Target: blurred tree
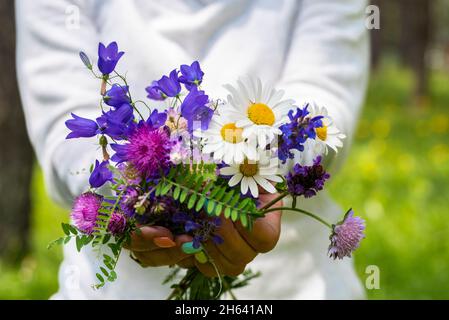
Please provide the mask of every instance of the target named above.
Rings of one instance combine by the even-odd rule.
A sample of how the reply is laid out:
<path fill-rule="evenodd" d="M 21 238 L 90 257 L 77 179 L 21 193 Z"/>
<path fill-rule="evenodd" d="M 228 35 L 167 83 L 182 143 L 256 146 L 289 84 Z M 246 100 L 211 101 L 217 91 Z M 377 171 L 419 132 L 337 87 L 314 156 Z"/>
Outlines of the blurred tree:
<path fill-rule="evenodd" d="M 0 257 L 10 262 L 17 262 L 27 252 L 29 244 L 30 204 L 30 186 L 33 162 L 33 151 L 28 139 L 23 112 L 21 106 L 16 77 L 15 60 L 15 34 L 14 1 L 0 1 L 0 21 L 2 21 L 2 28 L 0 28 L 0 61 L 2 61 L 2 71 L 0 75 L 0 131 L 2 135 L 2 144 L 0 154 Z"/>
<path fill-rule="evenodd" d="M 429 46 L 431 38 L 431 0 L 400 0 L 401 24 L 400 53 L 403 62 L 415 72 L 417 82 L 415 92 L 416 96 L 420 97 L 427 96 L 428 92 L 427 88 L 428 82 L 429 65 L 426 56 Z"/>

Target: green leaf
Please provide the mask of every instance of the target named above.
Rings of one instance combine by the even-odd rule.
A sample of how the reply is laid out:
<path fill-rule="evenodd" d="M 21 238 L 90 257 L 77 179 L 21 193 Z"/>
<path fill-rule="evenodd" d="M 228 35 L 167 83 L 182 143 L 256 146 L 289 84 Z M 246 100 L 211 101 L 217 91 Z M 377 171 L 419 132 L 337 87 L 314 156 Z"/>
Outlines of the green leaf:
<path fill-rule="evenodd" d="M 229 202 L 234 194 L 235 190 L 233 189 L 228 192 L 226 194 L 222 201 L 222 202 L 226 204 L 227 203 Z"/>
<path fill-rule="evenodd" d="M 206 210 L 209 215 L 211 215 L 213 212 L 215 204 L 214 201 L 210 200 L 209 199 Z"/>
<path fill-rule="evenodd" d="M 234 222 L 237 221 L 238 217 L 238 212 L 237 210 L 233 210 L 231 214 L 231 218 L 233 222 L 234 220 Z"/>
<path fill-rule="evenodd" d="M 198 212 L 201 210 L 206 200 L 207 200 L 206 197 L 201 195 L 201 196 L 197 203 L 196 204 L 195 210 Z"/>
<path fill-rule="evenodd" d="M 232 207 L 234 207 L 240 199 L 240 195 L 238 192 L 238 195 L 237 193 L 228 205 Z"/>
<path fill-rule="evenodd" d="M 220 216 L 220 215 L 222 212 L 223 205 L 220 203 L 219 202 L 215 208 L 215 214 L 216 216 Z"/>
<path fill-rule="evenodd" d="M 76 247 L 78 252 L 80 252 L 83 246 L 83 242 L 81 237 L 79 236 L 77 236 L 76 239 Z"/>
<path fill-rule="evenodd" d="M 233 210 L 229 207 L 226 207 L 224 214 L 225 218 L 227 219 L 231 216 L 231 212 Z"/>
<path fill-rule="evenodd" d="M 197 196 L 194 192 L 190 198 L 188 202 L 188 206 L 187 204 L 188 209 L 192 209 L 194 206 L 196 202 Z"/>
<path fill-rule="evenodd" d="M 178 200 L 180 194 L 181 188 L 178 186 L 176 186 L 175 191 L 174 189 L 173 196 L 174 200 Z"/>
<path fill-rule="evenodd" d="M 168 184 L 166 185 L 162 188 L 161 193 L 162 196 L 167 194 L 171 189 L 172 186 L 170 185 L 172 184 Z"/>
<path fill-rule="evenodd" d="M 102 275 L 98 273 L 96 273 L 96 276 L 101 283 L 104 283 L 105 281 Z"/>
<path fill-rule="evenodd" d="M 182 203 L 184 203 L 188 194 L 188 190 L 186 189 L 184 189 L 181 193 L 179 201 Z"/>
<path fill-rule="evenodd" d="M 101 267 L 100 268 L 100 269 L 105 276 L 108 277 L 109 275 L 109 273 L 105 268 Z"/>
<path fill-rule="evenodd" d="M 240 221 L 243 226 L 246 227 L 248 226 L 248 222 L 247 215 L 245 214 L 241 214 L 240 217 Z"/>
<path fill-rule="evenodd" d="M 78 233 L 77 229 L 73 226 L 72 225 L 68 225 L 68 227 L 70 231 L 72 234 L 77 235 Z"/>
<path fill-rule="evenodd" d="M 238 209 L 242 209 L 251 201 L 253 200 L 251 198 L 247 198 L 245 199 L 241 202 L 239 203 L 238 208 Z"/>
<path fill-rule="evenodd" d="M 65 223 L 61 223 L 62 228 L 64 233 L 68 236 L 70 236 L 70 232 L 69 225 Z"/>
<path fill-rule="evenodd" d="M 106 234 L 103 239 L 102 242 L 104 244 L 108 243 L 111 237 L 111 234 Z"/>

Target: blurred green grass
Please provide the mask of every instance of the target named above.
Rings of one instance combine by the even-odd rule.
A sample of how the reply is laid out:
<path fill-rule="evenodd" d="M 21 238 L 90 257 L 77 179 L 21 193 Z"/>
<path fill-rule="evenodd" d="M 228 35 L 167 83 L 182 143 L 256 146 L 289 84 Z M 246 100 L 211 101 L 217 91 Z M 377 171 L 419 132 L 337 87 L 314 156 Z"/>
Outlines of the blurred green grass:
<path fill-rule="evenodd" d="M 365 268 L 369 265 L 377 265 L 380 271 L 380 290 L 367 290 L 370 299 L 449 299 L 449 209 L 449 109 L 449 76 L 439 73 L 433 73 L 430 82 L 430 95 L 428 99 L 417 104 L 410 101 L 410 93 L 413 87 L 413 77 L 407 72 L 391 65 L 387 65 L 372 77 L 366 103 L 352 150 L 342 171 L 331 183 L 331 194 L 346 208 L 352 207 L 367 220 L 367 236 L 355 258 L 357 270 L 362 280 L 366 279 Z"/>
<path fill-rule="evenodd" d="M 346 164 L 330 185 L 330 190 L 335 199 L 345 207 L 351 207 L 368 221 L 367 236 L 355 257 L 357 270 L 362 280 L 366 278 L 365 270 L 368 265 L 377 265 L 380 270 L 380 290 L 367 290 L 369 299 L 449 299 L 449 274 L 447 270 L 449 263 L 449 185 L 449 111 L 449 76 L 438 73 L 431 75 L 430 97 L 418 106 L 409 99 L 413 84 L 412 75 L 388 62 L 372 79 L 368 93 L 367 102 L 359 124 L 356 137 Z M 46 299 L 57 290 L 57 275 L 58 265 L 62 257 L 60 248 L 46 249 L 47 243 L 60 236 L 60 222 L 67 220 L 67 212 L 53 204 L 46 195 L 40 170 L 36 169 L 33 181 L 33 200 L 32 251 L 18 268 L 0 264 L 0 299 Z"/>

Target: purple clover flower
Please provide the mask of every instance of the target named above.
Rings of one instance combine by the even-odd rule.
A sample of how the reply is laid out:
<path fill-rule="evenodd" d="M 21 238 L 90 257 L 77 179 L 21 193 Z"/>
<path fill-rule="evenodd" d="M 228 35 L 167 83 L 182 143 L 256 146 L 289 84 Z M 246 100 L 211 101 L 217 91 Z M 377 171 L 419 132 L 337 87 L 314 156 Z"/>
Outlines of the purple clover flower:
<path fill-rule="evenodd" d="M 75 199 L 70 216 L 78 230 L 86 234 L 91 234 L 96 224 L 96 220 L 103 200 L 103 197 L 97 194 L 91 192 L 87 192 L 82 194 Z"/>
<path fill-rule="evenodd" d="M 182 75 L 179 77 L 179 81 L 184 84 L 186 88 L 190 91 L 193 87 L 196 87 L 200 85 L 203 79 L 204 73 L 201 69 L 201 68 L 198 61 L 194 61 L 190 66 L 188 65 L 181 65 L 180 70 Z"/>
<path fill-rule="evenodd" d="M 135 169 L 145 178 L 158 177 L 161 171 L 166 171 L 170 165 L 170 152 L 172 144 L 168 133 L 165 127 L 155 128 L 146 122 L 142 121 L 132 129 L 128 137 L 128 143 L 120 145 L 118 144 L 111 144 L 112 149 L 116 152 L 111 159 L 118 163 L 127 161 L 132 164 Z"/>
<path fill-rule="evenodd" d="M 113 72 L 120 58 L 123 56 L 124 52 L 119 52 L 117 43 L 115 42 L 110 43 L 106 48 L 103 43 L 99 42 L 98 55 L 99 56 L 98 63 L 98 67 L 100 71 L 101 71 L 103 75 L 108 75 Z"/>
<path fill-rule="evenodd" d="M 321 164 L 321 156 L 318 156 L 314 161 L 313 166 L 304 166 L 297 164 L 293 167 L 293 171 L 288 174 L 286 178 L 288 191 L 292 196 L 299 196 L 303 195 L 304 197 L 308 198 L 316 195 L 318 191 L 322 190 L 324 186 L 325 181 L 330 178 L 330 175 L 326 172 Z"/>
<path fill-rule="evenodd" d="M 139 200 L 139 198 L 142 194 L 140 188 L 136 187 L 127 186 L 120 200 L 120 207 L 123 212 L 130 218 L 135 216 L 136 211 L 135 206 Z"/>
<path fill-rule="evenodd" d="M 94 169 L 91 174 L 89 180 L 89 184 L 94 188 L 98 188 L 102 186 L 107 182 L 109 181 L 113 181 L 113 173 L 109 170 L 108 165 L 109 167 L 109 161 L 104 161 L 100 164 L 98 160 L 96 160 Z"/>
<path fill-rule="evenodd" d="M 117 212 L 113 212 L 110 218 L 108 226 L 108 230 L 111 234 L 115 236 L 123 234 L 126 228 L 127 222 L 125 216 L 122 214 Z"/>
<path fill-rule="evenodd" d="M 308 108 L 308 104 L 302 109 L 297 107 L 295 115 L 291 109 L 288 114 L 290 121 L 280 127 L 281 131 L 278 154 L 279 159 L 284 163 L 285 163 L 287 159 L 293 159 L 294 157 L 292 150 L 304 151 L 304 144 L 307 139 L 315 139 L 316 135 L 315 128 L 322 127 L 322 116 L 318 116 L 313 118 L 307 117 L 309 113 L 307 109 Z"/>
<path fill-rule="evenodd" d="M 359 247 L 361 240 L 365 237 L 364 233 L 365 227 L 365 221 L 361 218 L 357 216 L 354 216 L 354 212 L 351 208 L 345 215 L 344 220 L 333 226 L 333 231 L 330 237 L 331 242 L 328 251 L 329 256 L 334 259 L 342 259 L 346 256 L 351 258 L 351 253 Z"/>

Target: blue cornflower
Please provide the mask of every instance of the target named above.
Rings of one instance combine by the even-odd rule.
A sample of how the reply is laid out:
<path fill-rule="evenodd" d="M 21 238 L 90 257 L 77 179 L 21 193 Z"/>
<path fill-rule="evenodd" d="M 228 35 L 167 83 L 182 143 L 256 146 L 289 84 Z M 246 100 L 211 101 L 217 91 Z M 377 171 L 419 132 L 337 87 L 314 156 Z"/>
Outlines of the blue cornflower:
<path fill-rule="evenodd" d="M 128 95 L 129 87 L 127 86 L 122 86 L 117 84 L 113 84 L 111 88 L 105 94 L 103 98 L 104 102 L 108 105 L 114 107 L 119 107 L 123 105 L 124 104 L 128 104 L 130 103 L 130 99 Z"/>
<path fill-rule="evenodd" d="M 105 183 L 109 181 L 113 181 L 113 173 L 109 170 L 108 165 L 109 167 L 109 162 L 108 160 L 104 161 L 100 164 L 98 160 L 96 160 L 94 169 L 91 174 L 89 180 L 89 184 L 94 188 L 98 188 L 105 184 Z"/>
<path fill-rule="evenodd" d="M 201 84 L 204 74 L 204 72 L 202 71 L 198 61 L 194 61 L 190 66 L 186 65 L 181 65 L 180 69 L 181 73 L 181 76 L 179 77 L 179 81 L 184 84 L 186 88 L 190 91 L 192 87 L 196 87 Z"/>
<path fill-rule="evenodd" d="M 169 97 L 174 97 L 178 96 L 181 91 L 181 87 L 178 76 L 178 72 L 176 69 L 172 71 L 171 72 L 168 78 L 165 74 L 161 79 L 157 81 L 157 89 L 158 89 L 164 94 Z"/>
<path fill-rule="evenodd" d="M 322 127 L 322 116 L 312 117 L 314 118 L 307 117 L 309 114 L 307 105 L 302 109 L 297 107 L 295 115 L 293 110 L 289 110 L 288 116 L 290 121 L 280 127 L 282 134 L 280 137 L 278 155 L 279 159 L 284 163 L 289 159 L 295 158 L 292 150 L 304 151 L 304 144 L 307 139 L 315 139 L 316 135 L 315 128 Z"/>
<path fill-rule="evenodd" d="M 119 52 L 117 43 L 115 42 L 110 43 L 106 48 L 103 43 L 99 42 L 98 55 L 99 56 L 98 63 L 98 67 L 100 71 L 101 71 L 103 75 L 108 75 L 113 72 L 120 58 L 123 56 L 124 52 Z"/>
<path fill-rule="evenodd" d="M 160 101 L 165 100 L 166 97 L 164 93 L 159 89 L 159 85 L 157 81 L 153 81 L 151 85 L 145 88 L 148 94 L 147 95 L 148 98 L 152 100 Z"/>
<path fill-rule="evenodd" d="M 182 117 L 186 119 L 188 123 L 189 132 L 192 132 L 196 129 L 201 128 L 201 130 L 207 130 L 212 117 L 214 112 L 211 108 L 207 107 L 209 100 L 207 95 L 205 95 L 204 91 L 199 91 L 196 87 L 192 87 L 191 91 L 189 93 L 185 98 L 181 106 L 181 113 Z"/>

